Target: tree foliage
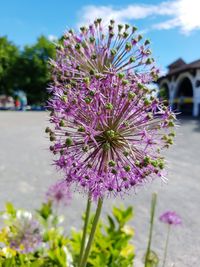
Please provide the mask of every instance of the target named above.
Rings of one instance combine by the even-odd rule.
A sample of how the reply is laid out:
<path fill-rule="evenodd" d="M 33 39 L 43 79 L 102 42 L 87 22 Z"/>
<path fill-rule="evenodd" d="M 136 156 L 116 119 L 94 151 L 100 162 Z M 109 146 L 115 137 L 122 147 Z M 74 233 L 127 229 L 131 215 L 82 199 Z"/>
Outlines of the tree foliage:
<path fill-rule="evenodd" d="M 48 59 L 55 57 L 55 45 L 51 42 L 44 36 L 40 36 L 37 40 L 35 44 L 30 46 L 25 46 L 21 51 L 4 37 L 0 38 L 0 93 L 8 94 L 9 95 L 13 95 L 15 91 L 19 89 L 25 91 L 27 95 L 29 104 L 35 104 L 44 103 L 47 98 L 47 93 L 46 88 L 50 80 L 48 68 Z"/>
<path fill-rule="evenodd" d="M 17 82 L 16 76 L 14 74 L 16 66 L 16 63 L 19 57 L 19 50 L 17 46 L 16 46 L 5 37 L 0 37 L 0 93 L 2 94 L 6 94 L 10 95 L 15 87 Z"/>

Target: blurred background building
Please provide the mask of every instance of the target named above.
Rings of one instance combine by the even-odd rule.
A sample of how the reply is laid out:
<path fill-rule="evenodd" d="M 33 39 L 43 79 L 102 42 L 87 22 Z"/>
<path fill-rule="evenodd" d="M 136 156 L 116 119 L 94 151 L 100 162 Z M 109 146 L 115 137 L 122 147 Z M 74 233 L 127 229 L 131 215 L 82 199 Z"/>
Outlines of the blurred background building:
<path fill-rule="evenodd" d="M 196 117 L 200 115 L 200 59 L 188 64 L 182 59 L 180 58 L 168 66 L 168 71 L 166 75 L 159 78 L 158 83 L 160 88 L 159 93 L 161 97 L 167 100 L 173 109 L 180 112 L 184 115 L 192 115 Z"/>

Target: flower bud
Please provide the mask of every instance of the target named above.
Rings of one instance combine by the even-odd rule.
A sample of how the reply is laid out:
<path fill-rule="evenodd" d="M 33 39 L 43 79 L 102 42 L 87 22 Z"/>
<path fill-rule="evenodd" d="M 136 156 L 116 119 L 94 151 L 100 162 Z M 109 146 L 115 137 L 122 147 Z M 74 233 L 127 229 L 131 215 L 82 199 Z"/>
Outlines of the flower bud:
<path fill-rule="evenodd" d="M 125 76 L 125 74 L 123 73 L 118 73 L 118 76 L 120 80 L 124 78 Z"/>
<path fill-rule="evenodd" d="M 102 18 L 97 18 L 97 22 L 99 25 L 102 21 Z"/>
<path fill-rule="evenodd" d="M 145 63 L 147 65 L 149 65 L 153 63 L 155 61 L 151 58 L 148 58 Z"/>
<path fill-rule="evenodd" d="M 49 148 L 51 152 L 52 151 L 54 150 L 54 146 L 50 146 Z"/>
<path fill-rule="evenodd" d="M 113 27 L 114 26 L 110 25 L 107 27 L 109 28 L 109 32 L 112 32 L 113 31 Z"/>
<path fill-rule="evenodd" d="M 174 127 L 175 125 L 173 121 L 169 121 L 168 123 L 168 127 Z"/>
<path fill-rule="evenodd" d="M 144 105 L 147 106 L 151 104 L 151 101 L 149 99 L 145 98 L 144 101 Z"/>
<path fill-rule="evenodd" d="M 105 108 L 108 110 L 112 110 L 113 109 L 113 105 L 110 103 L 106 103 Z"/>
<path fill-rule="evenodd" d="M 82 149 L 85 153 L 86 152 L 89 150 L 89 146 L 85 145 L 85 147 L 84 145 Z"/>
<path fill-rule="evenodd" d="M 133 92 L 129 91 L 128 94 L 128 99 L 131 100 L 137 95 Z"/>
<path fill-rule="evenodd" d="M 116 162 L 112 160 L 110 160 L 108 164 L 109 164 L 110 167 L 112 167 L 116 166 Z"/>
<path fill-rule="evenodd" d="M 129 61 L 130 63 L 134 63 L 136 60 L 136 58 L 132 56 L 133 57 L 130 57 Z"/>
<path fill-rule="evenodd" d="M 75 34 L 74 33 L 73 29 L 69 29 L 69 31 L 67 31 L 71 34 Z"/>
<path fill-rule="evenodd" d="M 81 46 L 78 42 L 77 44 L 76 42 L 75 49 L 79 51 L 81 48 Z"/>
<path fill-rule="evenodd" d="M 104 143 L 102 147 L 104 151 L 108 151 L 110 148 L 111 147 L 109 143 L 107 142 L 105 143 Z"/>
<path fill-rule="evenodd" d="M 110 21 L 111 26 L 112 25 L 116 22 L 112 19 Z"/>
<path fill-rule="evenodd" d="M 62 101 L 66 103 L 67 103 L 68 99 L 66 95 L 63 95 L 61 98 Z"/>
<path fill-rule="evenodd" d="M 91 90 L 90 90 L 89 94 L 91 94 L 89 95 L 93 97 L 95 95 L 95 91 Z"/>
<path fill-rule="evenodd" d="M 129 172 L 131 169 L 130 165 L 126 165 L 125 167 L 124 165 L 124 170 L 127 172 Z"/>
<path fill-rule="evenodd" d="M 149 156 L 145 156 L 144 159 L 144 163 L 146 166 L 151 162 L 151 158 Z"/>
<path fill-rule="evenodd" d="M 65 125 L 65 121 L 63 120 L 62 119 L 59 123 L 60 128 L 61 127 L 64 127 Z"/>
<path fill-rule="evenodd" d="M 127 80 L 123 79 L 122 81 L 122 85 L 126 85 L 130 82 Z"/>
<path fill-rule="evenodd" d="M 144 44 L 145 46 L 150 44 L 150 40 L 148 39 L 146 40 L 145 40 Z"/>
<path fill-rule="evenodd" d="M 111 49 L 111 55 L 114 56 L 116 55 L 117 51 L 116 49 Z"/>
<path fill-rule="evenodd" d="M 164 162 L 162 161 L 160 161 L 158 165 L 160 169 L 164 169 Z"/>
<path fill-rule="evenodd" d="M 101 74 L 97 73 L 96 72 L 95 77 L 96 79 L 100 79 L 101 78 Z"/>
<path fill-rule="evenodd" d="M 80 26 L 80 30 L 83 34 L 84 33 L 88 30 L 87 29 L 85 26 L 82 26 L 81 28 Z"/>
<path fill-rule="evenodd" d="M 143 37 L 140 33 L 137 38 L 138 38 L 138 41 L 140 41 Z"/>
<path fill-rule="evenodd" d="M 56 140 L 55 134 L 53 133 L 51 133 L 50 136 L 50 141 L 52 142 Z"/>
<path fill-rule="evenodd" d="M 90 75 L 94 75 L 95 73 L 93 69 L 92 69 L 89 71 Z"/>
<path fill-rule="evenodd" d="M 110 38 L 114 37 L 114 32 L 110 32 L 109 35 Z"/>
<path fill-rule="evenodd" d="M 134 32 L 137 31 L 138 28 L 135 26 L 133 26 L 132 29 L 132 33 L 136 33 Z"/>
<path fill-rule="evenodd" d="M 129 152 L 127 150 L 123 152 L 123 154 L 126 158 L 127 157 L 129 156 Z"/>
<path fill-rule="evenodd" d="M 110 173 L 117 174 L 117 170 L 113 168 L 111 171 L 112 172 Z"/>
<path fill-rule="evenodd" d="M 175 137 L 175 132 L 171 132 L 170 131 L 169 136 L 174 137 Z"/>
<path fill-rule="evenodd" d="M 114 130 L 108 130 L 110 131 L 106 131 L 107 136 L 110 138 L 114 138 L 116 134 Z"/>
<path fill-rule="evenodd" d="M 120 33 L 123 27 L 122 23 L 121 25 L 120 23 L 118 26 L 118 30 Z"/>
<path fill-rule="evenodd" d="M 94 53 L 91 57 L 92 60 L 96 60 L 97 57 Z"/>
<path fill-rule="evenodd" d="M 87 97 L 84 99 L 87 104 L 90 104 L 92 100 L 92 98 L 88 97 Z"/>
<path fill-rule="evenodd" d="M 85 77 L 84 79 L 83 77 L 83 82 L 88 85 L 90 84 L 90 78 L 89 77 Z"/>
<path fill-rule="evenodd" d="M 144 85 L 140 83 L 137 83 L 138 88 L 140 89 L 144 89 Z"/>
<path fill-rule="evenodd" d="M 66 146 L 70 146 L 74 143 L 73 142 L 72 138 L 68 137 L 68 139 L 67 137 L 65 142 Z"/>
<path fill-rule="evenodd" d="M 151 162 L 150 162 L 153 167 L 158 167 L 158 161 L 156 160 L 151 160 Z"/>
<path fill-rule="evenodd" d="M 126 39 L 127 38 L 129 34 L 126 32 L 123 33 L 123 38 Z"/>
<path fill-rule="evenodd" d="M 126 51 L 130 51 L 132 47 L 131 43 L 129 42 L 127 42 L 125 46 Z"/>
<path fill-rule="evenodd" d="M 78 131 L 79 132 L 85 132 L 85 127 L 83 126 L 79 126 Z"/>
<path fill-rule="evenodd" d="M 95 42 L 95 38 L 93 36 L 89 38 L 90 42 L 90 43 L 94 43 Z"/>
<path fill-rule="evenodd" d="M 125 30 L 126 30 L 131 26 L 129 24 L 125 24 Z"/>
<path fill-rule="evenodd" d="M 50 127 L 46 127 L 45 132 L 46 133 L 51 133 L 51 131 Z"/>

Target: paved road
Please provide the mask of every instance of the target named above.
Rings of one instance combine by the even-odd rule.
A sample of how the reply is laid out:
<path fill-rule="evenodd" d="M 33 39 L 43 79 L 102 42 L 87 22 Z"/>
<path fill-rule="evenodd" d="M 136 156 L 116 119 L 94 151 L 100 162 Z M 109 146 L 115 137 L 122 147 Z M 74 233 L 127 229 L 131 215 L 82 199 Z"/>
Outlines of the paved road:
<path fill-rule="evenodd" d="M 170 248 L 169 267 L 174 262 L 176 267 L 196 267 L 200 266 L 200 210 L 199 206 L 200 202 L 200 120 L 183 119 L 181 123 L 176 140 L 176 145 L 167 153 L 168 161 L 168 184 L 163 184 L 158 180 L 123 200 L 119 199 L 107 200 L 104 207 L 104 211 L 109 211 L 113 204 L 119 205 L 122 201 L 127 205 L 133 205 L 135 210 L 135 217 L 132 223 L 136 230 L 135 239 L 136 250 L 139 257 L 142 257 L 146 245 L 150 202 L 152 192 L 158 192 L 158 196 L 157 217 L 163 211 L 167 209 L 177 211 L 182 217 L 184 226 L 175 228 L 170 240 Z M 48 186 L 58 179 L 62 175 L 55 172 L 54 168 L 51 164 L 51 156 L 47 150 L 49 142 L 45 135 L 44 130 L 49 121 L 45 112 L 0 112 L 0 186 L 1 190 L 0 197 L 0 208 L 2 209 L 4 201 L 13 201 L 17 207 L 29 208 L 31 209 L 36 208 L 43 199 Z M 80 215 L 84 208 L 83 195 L 76 194 L 72 203 L 65 213 L 67 216 L 67 220 L 66 224 L 70 227 L 73 225 L 80 226 Z M 162 248 L 166 234 L 165 226 L 156 220 L 153 246 L 155 251 L 162 255 Z M 139 262 L 134 266 L 139 267 Z"/>

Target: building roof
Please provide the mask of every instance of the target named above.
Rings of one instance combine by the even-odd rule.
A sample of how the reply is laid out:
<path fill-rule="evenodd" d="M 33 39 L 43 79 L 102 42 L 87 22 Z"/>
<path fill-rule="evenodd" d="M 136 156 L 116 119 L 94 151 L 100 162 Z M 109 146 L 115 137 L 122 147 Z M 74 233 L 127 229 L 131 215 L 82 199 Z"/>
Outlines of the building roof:
<path fill-rule="evenodd" d="M 168 68 L 170 70 L 176 69 L 184 66 L 185 65 L 186 65 L 185 61 L 181 58 L 178 59 L 174 62 L 169 65 Z"/>
<path fill-rule="evenodd" d="M 168 73 L 164 76 L 160 77 L 159 80 L 161 80 L 163 78 L 171 76 L 175 74 L 178 74 L 184 72 L 188 70 L 200 69 L 200 59 L 187 64 L 182 58 L 179 58 L 168 66 Z"/>

